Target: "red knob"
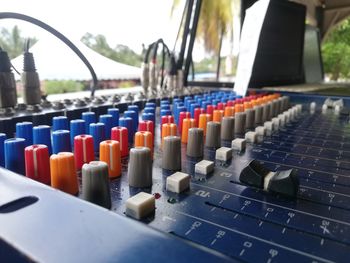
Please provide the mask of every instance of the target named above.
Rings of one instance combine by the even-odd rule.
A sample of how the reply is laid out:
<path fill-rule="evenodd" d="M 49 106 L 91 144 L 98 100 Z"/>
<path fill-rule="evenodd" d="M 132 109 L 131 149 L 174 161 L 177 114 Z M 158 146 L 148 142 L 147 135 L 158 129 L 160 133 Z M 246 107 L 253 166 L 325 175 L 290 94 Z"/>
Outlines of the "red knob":
<path fill-rule="evenodd" d="M 27 177 L 45 184 L 50 185 L 50 166 L 49 155 L 48 146 L 39 144 L 37 145 L 32 145 L 25 148 L 25 163 L 26 175 Z"/>
<path fill-rule="evenodd" d="M 114 140 L 118 141 L 120 144 L 121 156 L 123 157 L 128 156 L 128 129 L 125 127 L 118 126 L 111 129 L 111 139 Z"/>
<path fill-rule="evenodd" d="M 92 161 L 94 161 L 94 141 L 92 136 L 90 135 L 78 135 L 74 137 L 74 153 L 76 168 L 77 170 L 81 170 L 83 164 L 88 163 Z"/>

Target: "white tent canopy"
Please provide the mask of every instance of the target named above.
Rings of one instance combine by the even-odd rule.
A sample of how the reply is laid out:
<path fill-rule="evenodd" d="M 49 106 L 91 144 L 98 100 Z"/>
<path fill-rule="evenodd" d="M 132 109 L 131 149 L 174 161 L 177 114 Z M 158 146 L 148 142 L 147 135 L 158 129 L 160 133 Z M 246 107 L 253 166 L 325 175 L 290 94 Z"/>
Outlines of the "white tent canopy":
<path fill-rule="evenodd" d="M 33 53 L 37 71 L 41 80 L 91 80 L 92 78 L 88 69 L 80 59 L 66 44 L 55 38 L 54 37 L 43 39 L 38 41 L 29 51 Z M 116 62 L 99 54 L 88 47 L 80 41 L 75 41 L 74 43 L 87 59 L 94 69 L 99 80 L 137 79 L 139 79 L 141 74 L 140 68 Z M 14 58 L 11 62 L 17 70 L 21 72 L 23 69 L 23 54 L 18 57 Z"/>

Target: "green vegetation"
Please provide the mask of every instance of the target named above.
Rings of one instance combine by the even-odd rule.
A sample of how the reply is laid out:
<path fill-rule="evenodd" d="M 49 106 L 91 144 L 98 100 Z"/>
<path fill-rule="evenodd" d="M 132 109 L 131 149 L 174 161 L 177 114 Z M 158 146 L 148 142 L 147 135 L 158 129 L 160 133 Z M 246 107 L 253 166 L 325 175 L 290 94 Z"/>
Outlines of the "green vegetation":
<path fill-rule="evenodd" d="M 118 44 L 115 48 L 110 47 L 107 41 L 105 36 L 99 34 L 97 35 L 92 35 L 91 33 L 87 33 L 82 37 L 81 41 L 89 47 L 100 54 L 118 62 L 130 65 L 139 67 L 142 59 L 142 56 L 131 49 L 127 46 Z"/>
<path fill-rule="evenodd" d="M 25 42 L 25 38 L 22 37 L 19 29 L 17 25 L 10 30 L 9 30 L 5 28 L 2 29 L 0 35 L 0 44 L 1 48 L 7 52 L 10 58 L 11 59 L 12 59 L 18 56 L 23 53 L 24 46 Z M 30 46 L 34 45 L 37 41 L 37 39 L 35 38 L 29 38 L 30 42 Z"/>
<path fill-rule="evenodd" d="M 43 87 L 44 90 L 47 95 L 51 94 L 55 94 L 71 92 L 82 91 L 84 90 L 84 86 L 82 83 L 71 80 L 51 80 L 49 81 L 45 81 Z"/>
<path fill-rule="evenodd" d="M 350 17 L 343 22 L 328 35 L 325 40 L 322 46 L 322 53 L 325 73 L 329 76 L 331 80 L 337 80 L 340 78 L 345 78 L 345 79 L 350 77 Z"/>

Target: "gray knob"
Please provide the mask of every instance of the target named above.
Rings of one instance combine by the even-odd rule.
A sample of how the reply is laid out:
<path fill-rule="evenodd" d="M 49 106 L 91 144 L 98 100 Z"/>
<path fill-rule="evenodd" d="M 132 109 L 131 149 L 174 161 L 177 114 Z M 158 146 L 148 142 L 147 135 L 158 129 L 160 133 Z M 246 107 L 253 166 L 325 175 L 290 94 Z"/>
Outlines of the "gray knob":
<path fill-rule="evenodd" d="M 223 140 L 227 140 L 232 141 L 234 138 L 234 129 L 235 121 L 234 117 L 223 117 L 221 124 L 222 125 L 221 130 L 221 139 Z"/>
<path fill-rule="evenodd" d="M 289 107 L 289 97 L 285 96 L 283 96 L 282 99 L 282 107 L 283 111 L 287 110 Z"/>
<path fill-rule="evenodd" d="M 220 135 L 221 131 L 221 124 L 217 122 L 208 122 L 207 125 L 207 129 L 205 146 L 207 147 L 214 148 L 219 148 L 221 145 L 221 140 Z"/>
<path fill-rule="evenodd" d="M 188 137 L 187 152 L 187 156 L 197 158 L 203 157 L 204 145 L 204 133 L 203 129 L 199 128 L 190 128 L 188 132 Z"/>
<path fill-rule="evenodd" d="M 111 198 L 109 182 L 108 171 L 108 166 L 105 162 L 99 161 L 92 161 L 88 164 L 84 164 L 82 168 L 82 195 L 83 199 L 109 209 L 111 208 Z"/>
<path fill-rule="evenodd" d="M 136 187 L 152 187 L 152 161 L 151 152 L 148 147 L 137 147 L 130 149 L 128 169 L 128 174 L 129 186 Z"/>
<path fill-rule="evenodd" d="M 282 110 L 283 104 L 283 99 L 281 98 L 279 98 L 275 101 L 277 101 L 277 115 L 278 115 L 283 112 L 283 108 Z"/>
<path fill-rule="evenodd" d="M 254 107 L 255 111 L 255 125 L 258 126 L 262 124 L 263 123 L 262 118 L 263 111 L 263 107 L 259 105 L 260 106 L 256 106 Z"/>
<path fill-rule="evenodd" d="M 279 102 L 275 99 L 275 100 L 271 102 L 271 109 L 272 117 L 274 117 L 278 115 Z"/>
<path fill-rule="evenodd" d="M 162 167 L 164 169 L 174 171 L 180 171 L 181 169 L 181 141 L 180 137 L 176 136 L 168 136 L 164 138 L 163 144 L 163 148 Z"/>
<path fill-rule="evenodd" d="M 234 132 L 235 136 L 242 136 L 245 134 L 245 130 L 246 124 L 245 126 L 246 118 L 246 113 L 244 112 L 239 112 L 235 114 L 235 119 Z"/>
<path fill-rule="evenodd" d="M 271 105 L 267 103 L 262 106 L 263 110 L 262 117 L 262 122 L 265 123 L 265 122 L 270 120 L 272 118 L 269 118 L 270 113 L 270 109 Z"/>
<path fill-rule="evenodd" d="M 246 130 L 253 130 L 255 127 L 255 110 L 253 109 L 248 109 L 245 111 L 246 115 Z"/>

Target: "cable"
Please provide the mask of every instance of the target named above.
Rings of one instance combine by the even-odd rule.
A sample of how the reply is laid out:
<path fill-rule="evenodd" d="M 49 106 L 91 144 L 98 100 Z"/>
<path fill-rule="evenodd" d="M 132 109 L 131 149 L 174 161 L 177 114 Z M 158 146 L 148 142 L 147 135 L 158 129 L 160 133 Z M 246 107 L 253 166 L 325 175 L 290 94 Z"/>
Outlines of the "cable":
<path fill-rule="evenodd" d="M 98 81 L 97 76 L 92 66 L 87 59 L 77 47 L 66 37 L 61 33 L 52 27 L 45 23 L 37 19 L 23 14 L 11 12 L 0 12 L 0 19 L 16 19 L 25 21 L 36 25 L 47 31 L 55 36 L 67 45 L 83 62 L 89 70 L 92 77 L 93 83 L 90 88 L 91 92 L 91 97 L 93 97 L 96 89 L 98 85 Z"/>

